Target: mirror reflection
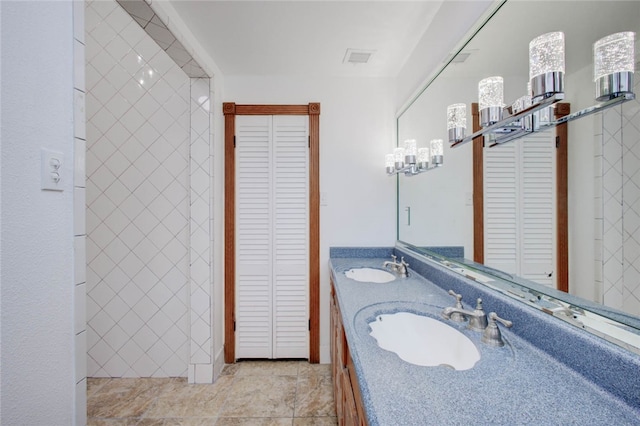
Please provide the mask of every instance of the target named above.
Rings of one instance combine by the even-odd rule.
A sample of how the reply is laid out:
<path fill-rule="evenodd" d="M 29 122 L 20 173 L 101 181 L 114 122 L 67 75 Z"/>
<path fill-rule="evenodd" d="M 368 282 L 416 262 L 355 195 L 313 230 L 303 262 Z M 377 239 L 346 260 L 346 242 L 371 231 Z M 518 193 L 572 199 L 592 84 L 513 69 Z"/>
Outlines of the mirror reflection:
<path fill-rule="evenodd" d="M 471 104 L 478 102 L 478 81 L 491 76 L 502 76 L 505 103 L 509 105 L 527 92 L 529 77 L 529 42 L 544 33 L 562 31 L 565 37 L 565 59 L 564 100 L 548 113 L 560 115 L 585 109 L 597 104 L 594 80 L 593 44 L 603 37 L 622 31 L 636 32 L 636 71 L 639 67 L 640 2 L 593 1 L 563 2 L 507 1 L 453 57 L 443 70 L 398 117 L 398 144 L 414 138 L 419 148 L 435 138 L 445 139 L 443 166 L 424 175 L 410 176 L 399 174 L 398 213 L 398 239 L 418 249 L 437 246 L 460 247 L 459 257 L 440 260 L 488 285 L 496 285 L 506 280 L 514 285 L 504 290 L 527 303 L 533 303 L 568 321 L 582 314 L 579 326 L 593 329 L 593 315 L 614 318 L 627 326 L 640 329 L 640 102 L 636 99 L 583 118 L 491 148 L 488 143 L 475 154 L 472 142 L 453 148 L 447 143 L 447 106 L 463 102 L 467 107 L 467 135 L 471 134 Z M 480 159 L 481 172 L 474 177 L 474 160 Z M 562 200 L 562 186 L 566 180 L 567 198 Z M 640 93 L 640 78 L 636 78 L 634 92 Z M 566 146 L 566 158 L 556 146 Z M 483 183 L 474 190 L 474 179 Z M 609 334 L 600 327 L 594 332 Z"/>

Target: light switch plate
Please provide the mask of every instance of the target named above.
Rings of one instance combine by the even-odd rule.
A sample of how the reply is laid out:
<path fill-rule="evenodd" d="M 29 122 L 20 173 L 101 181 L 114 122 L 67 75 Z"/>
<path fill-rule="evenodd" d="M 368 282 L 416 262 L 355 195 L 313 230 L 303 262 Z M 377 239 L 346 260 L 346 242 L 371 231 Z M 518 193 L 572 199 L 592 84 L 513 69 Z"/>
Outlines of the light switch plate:
<path fill-rule="evenodd" d="M 64 153 L 50 150 L 42 148 L 41 153 L 41 190 L 63 191 L 64 180 L 63 177 Z"/>

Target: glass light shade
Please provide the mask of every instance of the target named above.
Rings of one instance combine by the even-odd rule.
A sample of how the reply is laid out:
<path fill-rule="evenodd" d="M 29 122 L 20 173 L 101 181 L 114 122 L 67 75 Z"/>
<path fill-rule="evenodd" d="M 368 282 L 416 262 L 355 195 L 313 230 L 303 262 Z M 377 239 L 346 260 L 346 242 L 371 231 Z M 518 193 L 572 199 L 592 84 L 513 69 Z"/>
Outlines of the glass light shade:
<path fill-rule="evenodd" d="M 414 139 L 410 139 L 404 141 L 405 156 L 415 156 L 417 151 L 417 147 L 416 140 Z"/>
<path fill-rule="evenodd" d="M 393 153 L 394 157 L 394 162 L 395 168 L 396 170 L 400 170 L 404 168 L 405 164 L 404 162 L 405 158 L 405 149 L 402 147 L 399 147 L 395 148 Z"/>
<path fill-rule="evenodd" d="M 401 162 L 402 164 L 404 161 L 405 153 L 405 149 L 402 147 L 398 147 L 394 149 L 394 159 L 395 163 Z"/>
<path fill-rule="evenodd" d="M 429 148 L 419 148 L 417 154 L 418 162 L 421 163 L 427 163 L 429 162 L 430 152 Z"/>
<path fill-rule="evenodd" d="M 594 43 L 594 82 L 600 78 L 614 73 L 623 72 L 635 72 L 635 66 L 634 61 L 635 55 L 634 50 L 635 36 L 635 32 L 620 32 L 603 38 Z"/>
<path fill-rule="evenodd" d="M 512 112 L 515 114 L 519 112 L 532 106 L 532 99 L 530 95 L 524 95 L 516 100 L 513 104 L 512 107 Z"/>
<path fill-rule="evenodd" d="M 438 156 L 442 156 L 443 154 L 443 140 L 441 139 L 434 139 L 430 141 L 430 146 L 431 156 L 433 157 Z"/>
<path fill-rule="evenodd" d="M 408 164 L 415 164 L 416 162 L 416 152 L 417 148 L 416 145 L 416 141 L 413 139 L 408 139 L 410 140 L 405 140 L 404 144 L 405 152 L 405 163 Z"/>
<path fill-rule="evenodd" d="M 501 108 L 504 106 L 503 99 L 503 78 L 499 76 L 494 76 L 483 79 L 479 82 L 478 86 L 479 108 L 480 110 L 491 107 L 497 107 Z"/>
<path fill-rule="evenodd" d="M 557 72 L 565 73 L 565 41 L 563 32 L 550 32 L 539 36 L 533 39 L 529 45 L 529 74 L 530 80 L 537 76 Z"/>
<path fill-rule="evenodd" d="M 447 129 L 462 128 L 466 128 L 466 104 L 458 103 L 456 104 L 452 104 L 447 107 Z"/>
<path fill-rule="evenodd" d="M 394 154 L 386 154 L 385 157 L 385 167 L 388 168 L 393 168 L 395 165 L 395 159 Z"/>
<path fill-rule="evenodd" d="M 443 139 L 432 139 L 430 143 L 431 163 L 435 166 L 440 166 L 443 162 Z"/>
<path fill-rule="evenodd" d="M 635 66 L 634 61 L 635 57 L 634 46 L 635 33 L 631 32 L 622 32 L 607 36 L 597 41 L 594 45 L 594 80 L 596 88 L 596 100 L 603 101 L 628 93 L 633 93 L 634 87 L 634 76 Z"/>

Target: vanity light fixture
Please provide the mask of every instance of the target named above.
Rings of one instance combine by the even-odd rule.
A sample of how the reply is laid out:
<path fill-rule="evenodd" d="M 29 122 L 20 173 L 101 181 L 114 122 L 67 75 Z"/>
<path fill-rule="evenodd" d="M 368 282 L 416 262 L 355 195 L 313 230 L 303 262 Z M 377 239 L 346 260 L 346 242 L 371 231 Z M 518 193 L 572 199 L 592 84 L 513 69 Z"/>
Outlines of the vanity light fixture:
<path fill-rule="evenodd" d="M 533 103 L 556 94 L 564 92 L 565 54 L 565 41 L 563 32 L 551 32 L 538 36 L 532 40 L 529 45 L 529 76 L 532 88 L 532 93 Z"/>
<path fill-rule="evenodd" d="M 633 90 L 633 77 L 635 69 L 635 58 L 634 51 L 635 33 L 631 32 L 616 33 L 597 41 L 593 46 L 594 60 L 594 81 L 596 85 L 596 98 L 600 103 L 561 117 L 556 118 L 554 112 L 554 104 L 564 99 L 565 43 L 563 32 L 551 32 L 538 36 L 529 43 L 529 81 L 526 95 L 518 99 L 509 107 L 503 107 L 503 78 L 498 76 L 482 79 L 478 85 L 480 121 L 481 129 L 461 139 L 449 136 L 452 148 L 469 142 L 480 136 L 491 142 L 490 147 L 515 140 L 529 133 L 561 124 L 590 115 L 635 98 Z"/>
<path fill-rule="evenodd" d="M 480 114 L 480 124 L 482 127 L 486 127 L 502 120 L 503 116 L 504 101 L 503 100 L 503 78 L 499 76 L 493 76 L 481 80 L 478 84 L 479 110 Z"/>
<path fill-rule="evenodd" d="M 387 175 L 394 175 L 399 173 L 403 173 L 407 176 L 413 176 L 433 169 L 441 165 L 443 156 L 442 151 L 442 140 L 440 140 L 440 146 L 437 157 L 432 156 L 431 168 L 430 165 L 430 153 L 434 152 L 433 140 L 430 148 L 417 148 L 416 140 L 410 139 L 404 142 L 404 147 L 395 148 L 393 154 L 387 154 L 385 157 L 385 167 Z"/>
<path fill-rule="evenodd" d="M 447 125 L 449 142 L 452 143 L 464 139 L 466 130 L 466 104 L 461 103 L 458 103 L 447 106 Z"/>
<path fill-rule="evenodd" d="M 596 100 L 601 101 L 609 100 L 624 94 L 633 93 L 633 82 L 635 67 L 635 54 L 634 50 L 635 36 L 635 32 L 620 32 L 605 37 L 595 42 L 593 47 L 594 69 L 594 81 L 596 85 Z"/>

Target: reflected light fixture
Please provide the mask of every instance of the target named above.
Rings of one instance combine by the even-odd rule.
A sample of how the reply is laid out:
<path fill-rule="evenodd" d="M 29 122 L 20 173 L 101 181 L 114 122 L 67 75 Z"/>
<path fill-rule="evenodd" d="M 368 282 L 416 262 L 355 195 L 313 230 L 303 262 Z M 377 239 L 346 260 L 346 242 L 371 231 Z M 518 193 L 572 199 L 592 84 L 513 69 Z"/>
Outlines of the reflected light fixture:
<path fill-rule="evenodd" d="M 499 76 L 493 76 L 481 80 L 478 84 L 478 89 L 480 120 L 480 126 L 485 127 L 502 120 L 504 103 L 503 100 L 503 78 Z"/>
<path fill-rule="evenodd" d="M 431 163 L 436 167 L 442 165 L 443 161 L 443 139 L 434 139 L 430 141 Z"/>
<path fill-rule="evenodd" d="M 417 144 L 415 139 L 404 140 L 403 147 L 398 147 L 394 149 L 393 154 L 387 154 L 385 157 L 385 168 L 388 175 L 403 173 L 407 176 L 412 176 L 434 169 L 443 163 L 443 152 L 442 140 L 432 140 L 430 147 L 417 148 Z M 439 141 L 439 145 L 433 145 Z"/>
<path fill-rule="evenodd" d="M 466 104 L 458 103 L 447 106 L 447 125 L 449 142 L 452 143 L 464 139 L 466 128 Z"/>
<path fill-rule="evenodd" d="M 626 93 L 633 93 L 633 82 L 635 67 L 635 54 L 634 50 L 635 36 L 635 32 L 621 32 L 604 37 L 597 41 L 593 47 L 594 71 L 594 81 L 596 85 L 596 100 L 601 101 L 612 99 Z"/>
<path fill-rule="evenodd" d="M 529 75 L 532 88 L 532 94 L 533 102 L 552 96 L 554 94 L 564 92 L 565 54 L 565 41 L 563 32 L 551 32 L 538 36 L 532 40 L 529 45 Z"/>

